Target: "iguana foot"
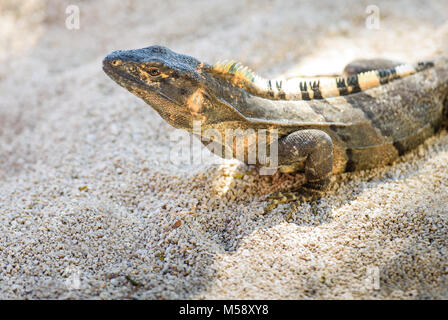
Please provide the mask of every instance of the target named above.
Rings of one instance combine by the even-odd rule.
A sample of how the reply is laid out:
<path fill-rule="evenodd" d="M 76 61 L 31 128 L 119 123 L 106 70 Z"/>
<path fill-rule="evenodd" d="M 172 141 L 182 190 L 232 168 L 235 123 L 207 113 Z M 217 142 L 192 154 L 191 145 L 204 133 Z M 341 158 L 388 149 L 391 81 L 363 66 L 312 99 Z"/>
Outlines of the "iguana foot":
<path fill-rule="evenodd" d="M 290 211 L 287 216 L 287 220 L 289 219 L 297 208 L 297 205 L 304 202 L 314 202 L 320 199 L 324 195 L 324 191 L 302 187 L 294 191 L 273 193 L 266 198 L 271 201 L 267 204 L 264 210 L 264 214 L 265 214 L 271 211 L 281 204 L 289 203 L 294 202 L 292 206 Z"/>

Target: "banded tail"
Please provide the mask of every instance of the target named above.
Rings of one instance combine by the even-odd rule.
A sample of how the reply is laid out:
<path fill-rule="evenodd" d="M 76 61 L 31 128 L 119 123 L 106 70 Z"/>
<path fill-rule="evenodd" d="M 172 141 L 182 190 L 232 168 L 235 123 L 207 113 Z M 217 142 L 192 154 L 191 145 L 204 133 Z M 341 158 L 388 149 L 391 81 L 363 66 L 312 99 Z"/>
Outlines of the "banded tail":
<path fill-rule="evenodd" d="M 391 81 L 411 75 L 434 66 L 433 62 L 429 61 L 412 64 L 403 64 L 392 68 L 373 70 L 359 73 L 349 77 L 337 77 L 317 79 L 311 81 L 303 78 L 283 79 L 266 79 L 257 75 L 251 70 L 234 61 L 225 62 L 214 64 L 213 70 L 218 72 L 218 74 L 225 75 L 229 79 L 236 83 L 241 82 L 249 82 L 255 89 L 255 93 L 271 99 L 296 100 L 307 100 L 341 96 L 355 93 L 389 83 Z"/>

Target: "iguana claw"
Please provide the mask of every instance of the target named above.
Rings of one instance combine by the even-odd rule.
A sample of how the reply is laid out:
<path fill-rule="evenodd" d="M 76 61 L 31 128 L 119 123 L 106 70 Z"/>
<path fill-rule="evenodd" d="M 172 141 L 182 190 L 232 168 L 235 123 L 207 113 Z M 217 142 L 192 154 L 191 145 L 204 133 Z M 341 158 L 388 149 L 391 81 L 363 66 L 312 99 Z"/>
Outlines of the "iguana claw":
<path fill-rule="evenodd" d="M 264 213 L 265 214 L 271 211 L 281 204 L 289 203 L 294 202 L 286 218 L 289 220 L 297 207 L 298 204 L 305 202 L 314 202 L 320 199 L 323 195 L 323 191 L 301 187 L 301 188 L 294 191 L 273 193 L 266 198 L 271 201 L 265 206 Z"/>

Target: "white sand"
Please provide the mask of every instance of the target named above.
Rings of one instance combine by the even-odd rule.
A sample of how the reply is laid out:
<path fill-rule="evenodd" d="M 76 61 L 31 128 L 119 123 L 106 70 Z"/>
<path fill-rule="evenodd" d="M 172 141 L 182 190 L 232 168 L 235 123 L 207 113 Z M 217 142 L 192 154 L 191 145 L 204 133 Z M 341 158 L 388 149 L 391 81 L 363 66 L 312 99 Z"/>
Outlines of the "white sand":
<path fill-rule="evenodd" d="M 391 167 L 336 177 L 331 191 L 315 209 L 308 204 L 301 205 L 289 224 L 283 217 L 289 206 L 282 206 L 264 217 L 258 214 L 266 204 L 263 197 L 302 176 L 261 177 L 255 174 L 233 177 L 249 168 L 234 161 L 222 161 L 217 166 L 209 157 L 201 165 L 177 165 L 169 162 L 169 135 L 174 131 L 146 104 L 112 82 L 101 70 L 101 60 L 109 51 L 161 44 L 209 62 L 229 58 L 239 59 L 265 76 L 276 76 L 281 74 L 338 72 L 353 58 L 385 57 L 406 61 L 419 60 L 447 52 L 448 34 L 448 1 L 374 1 L 381 11 L 380 31 L 365 28 L 365 9 L 370 2 L 352 0 L 343 5 L 330 0 L 317 2 L 237 1 L 141 1 L 26 1 L 2 0 L 0 4 L 0 298 L 130 298 L 147 299 L 248 298 L 293 299 L 448 298 L 448 135 L 445 130 Z M 65 8 L 68 3 L 80 5 L 80 30 L 65 29 Z M 126 276 L 140 283 L 138 287 L 133 286 Z"/>

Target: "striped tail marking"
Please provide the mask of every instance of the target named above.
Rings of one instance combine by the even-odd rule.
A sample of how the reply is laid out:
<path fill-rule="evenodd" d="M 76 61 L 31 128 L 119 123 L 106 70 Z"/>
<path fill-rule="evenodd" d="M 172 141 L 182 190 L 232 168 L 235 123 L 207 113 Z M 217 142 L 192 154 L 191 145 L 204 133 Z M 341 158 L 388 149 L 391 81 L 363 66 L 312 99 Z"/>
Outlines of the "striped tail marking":
<path fill-rule="evenodd" d="M 405 77 L 434 66 L 434 63 L 429 61 L 415 64 L 404 64 L 388 69 L 379 69 L 360 73 L 350 77 L 332 78 L 324 78 L 311 81 L 307 79 L 299 78 L 287 79 L 265 79 L 257 75 L 249 69 L 236 62 L 231 62 L 219 63 L 215 66 L 215 70 L 229 74 L 232 74 L 241 79 L 251 82 L 259 91 L 264 92 L 267 97 L 272 99 L 295 100 L 307 100 L 341 96 L 355 93 L 389 83 L 391 81 Z"/>

